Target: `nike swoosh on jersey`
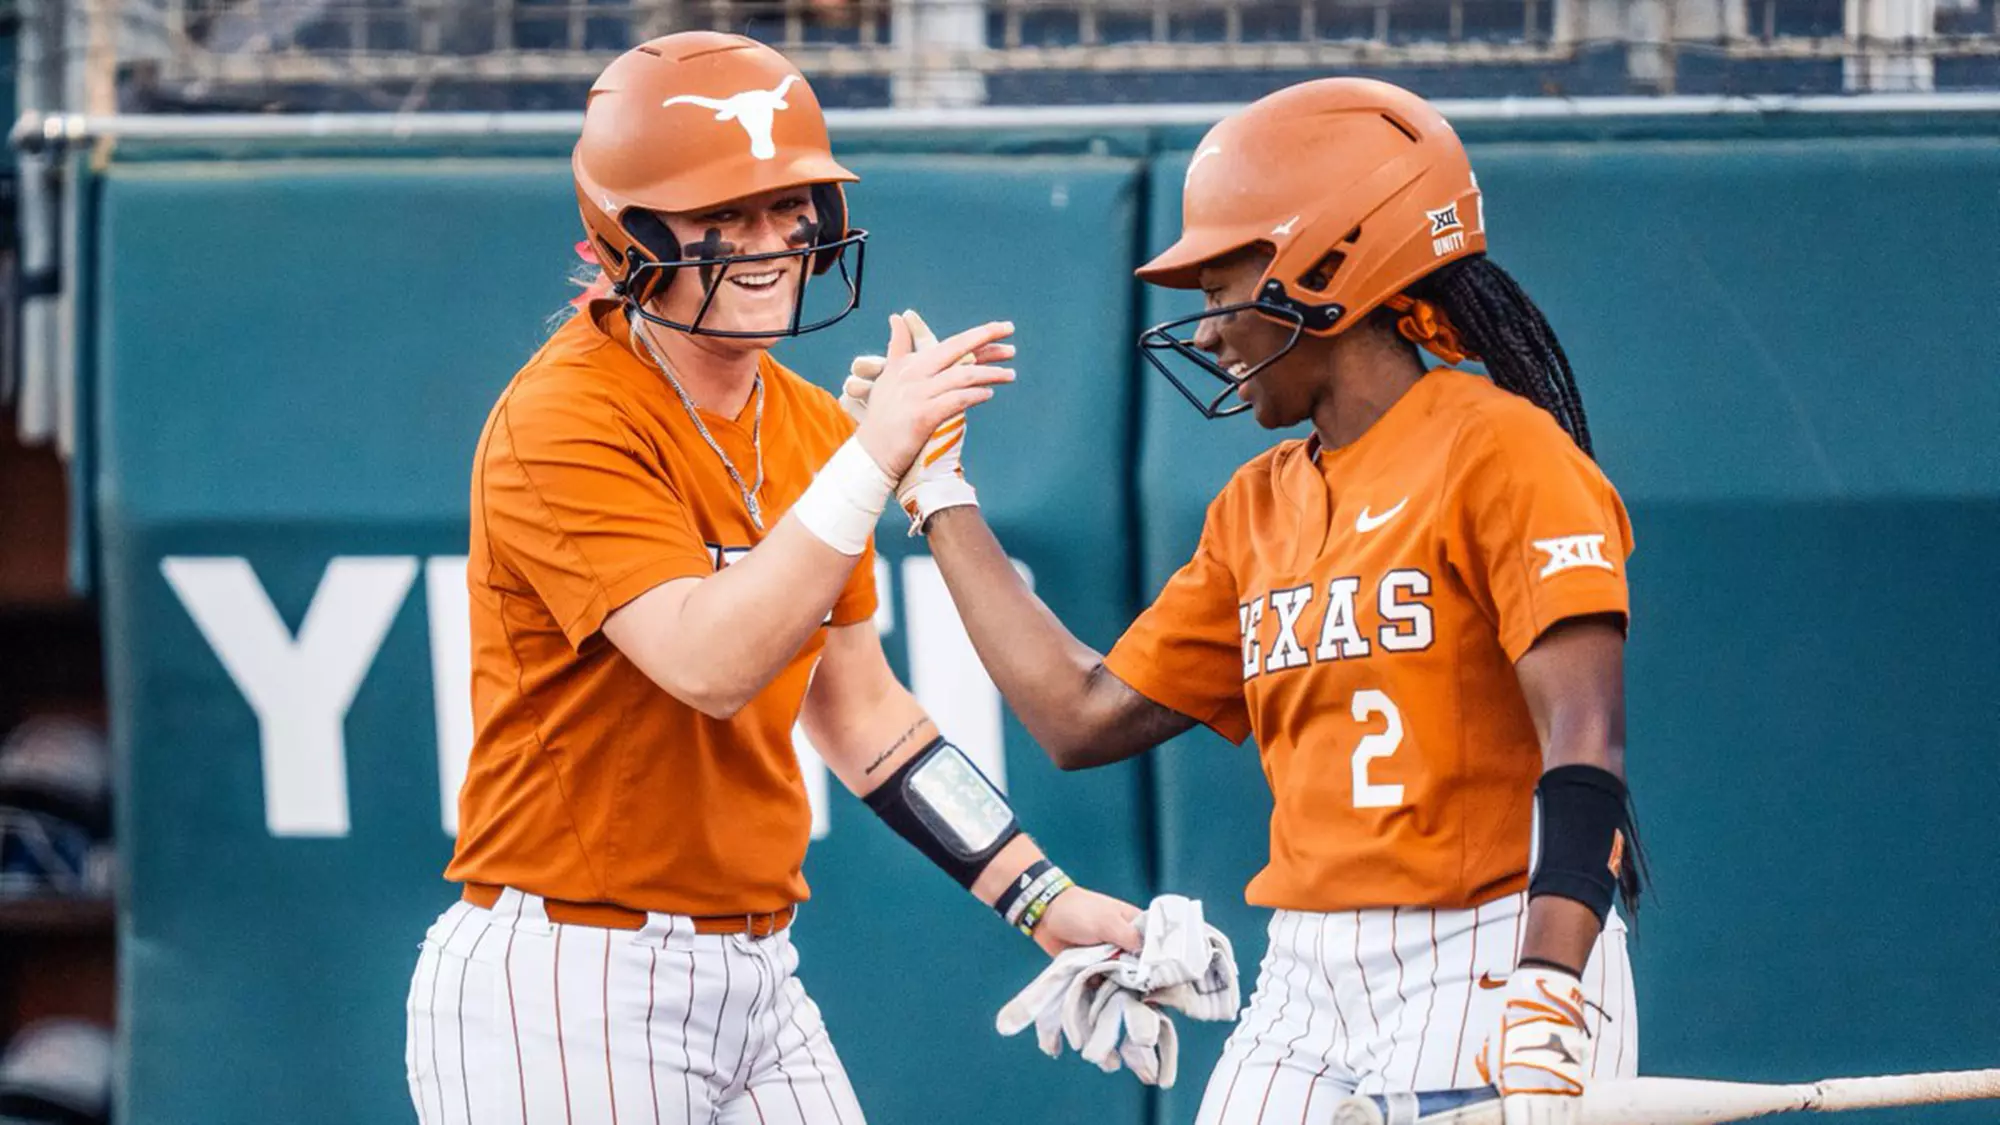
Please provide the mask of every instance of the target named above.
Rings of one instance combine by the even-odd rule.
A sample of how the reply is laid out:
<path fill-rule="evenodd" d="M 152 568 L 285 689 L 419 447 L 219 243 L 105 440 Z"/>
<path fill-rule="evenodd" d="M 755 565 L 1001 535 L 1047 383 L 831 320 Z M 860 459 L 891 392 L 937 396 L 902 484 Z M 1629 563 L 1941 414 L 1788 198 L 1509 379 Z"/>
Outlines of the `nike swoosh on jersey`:
<path fill-rule="evenodd" d="M 1382 526 L 1399 514 L 1407 503 L 1408 497 L 1406 496 L 1390 509 L 1377 516 L 1371 516 L 1367 507 L 1364 507 L 1357 517 L 1355 525 L 1356 531 L 1360 533 L 1368 533 Z"/>

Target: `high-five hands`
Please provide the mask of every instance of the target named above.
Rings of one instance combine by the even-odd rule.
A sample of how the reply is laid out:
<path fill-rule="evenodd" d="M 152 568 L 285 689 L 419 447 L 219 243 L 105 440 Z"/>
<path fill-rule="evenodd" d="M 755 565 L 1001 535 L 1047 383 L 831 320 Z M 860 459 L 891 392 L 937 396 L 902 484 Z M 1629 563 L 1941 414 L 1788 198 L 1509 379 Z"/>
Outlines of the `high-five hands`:
<path fill-rule="evenodd" d="M 991 398 L 993 385 L 1013 380 L 1013 371 L 988 365 L 1011 358 L 1015 348 L 1000 341 L 1012 332 L 1012 322 L 993 322 L 940 341 L 913 309 L 892 316 L 889 356 L 863 356 L 853 359 L 839 404 L 860 424 L 863 444 L 888 473 L 901 476 L 895 494 L 911 520 L 911 534 L 920 534 L 931 515 L 948 507 L 977 504 L 976 493 L 963 476 L 962 458 L 966 421 L 963 410 Z M 880 413 L 901 406 L 912 384 L 922 387 L 925 382 L 956 385 L 936 393 L 930 401 L 935 404 L 958 404 L 958 410 L 938 414 L 938 420 L 909 455 L 900 454 L 910 434 L 898 428 L 894 462 L 869 442 L 869 428 Z M 934 410 L 913 417 L 932 417 Z"/>

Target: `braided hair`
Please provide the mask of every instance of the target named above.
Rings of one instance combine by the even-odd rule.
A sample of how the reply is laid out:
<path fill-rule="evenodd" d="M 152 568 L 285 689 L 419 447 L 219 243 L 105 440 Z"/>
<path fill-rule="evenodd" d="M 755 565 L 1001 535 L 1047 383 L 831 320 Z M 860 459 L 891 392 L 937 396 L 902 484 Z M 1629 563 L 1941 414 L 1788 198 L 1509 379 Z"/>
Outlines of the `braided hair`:
<path fill-rule="evenodd" d="M 1470 354 L 1479 358 L 1495 384 L 1526 398 L 1547 410 L 1586 454 L 1595 458 L 1587 420 L 1569 361 L 1546 318 L 1513 277 L 1483 253 L 1453 261 L 1412 284 L 1408 293 L 1433 305 L 1447 317 Z"/>
<path fill-rule="evenodd" d="M 1480 359 L 1495 385 L 1523 396 L 1549 412 L 1587 456 L 1595 457 L 1587 421 L 1569 360 L 1545 317 L 1514 278 L 1484 254 L 1476 254 L 1447 264 L 1409 286 L 1408 296 L 1433 307 L 1427 311 L 1406 300 L 1391 301 L 1384 309 L 1392 315 L 1408 311 L 1398 325 L 1403 334 L 1452 362 L 1469 356 Z M 1638 832 L 1638 818 L 1628 795 L 1626 799 L 1622 861 L 1617 866 L 1619 893 L 1636 931 L 1637 912 L 1643 892 L 1652 879 Z"/>

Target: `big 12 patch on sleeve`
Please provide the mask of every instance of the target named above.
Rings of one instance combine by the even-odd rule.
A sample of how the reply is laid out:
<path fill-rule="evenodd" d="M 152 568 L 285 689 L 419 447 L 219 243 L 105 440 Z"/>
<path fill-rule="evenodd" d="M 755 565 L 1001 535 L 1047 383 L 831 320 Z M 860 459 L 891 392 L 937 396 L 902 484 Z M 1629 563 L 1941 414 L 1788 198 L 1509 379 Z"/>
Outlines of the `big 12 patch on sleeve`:
<path fill-rule="evenodd" d="M 1605 533 L 1595 533 L 1536 540 L 1531 544 L 1546 556 L 1545 564 L 1538 573 L 1538 579 L 1545 580 L 1564 571 L 1584 567 L 1615 571 L 1615 564 L 1604 555 Z"/>

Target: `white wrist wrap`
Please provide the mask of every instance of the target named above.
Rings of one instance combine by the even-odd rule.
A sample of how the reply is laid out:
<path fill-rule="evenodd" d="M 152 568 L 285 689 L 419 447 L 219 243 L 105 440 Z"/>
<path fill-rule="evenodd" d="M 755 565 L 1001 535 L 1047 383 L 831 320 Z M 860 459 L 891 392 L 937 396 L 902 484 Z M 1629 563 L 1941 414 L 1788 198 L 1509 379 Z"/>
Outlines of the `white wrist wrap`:
<path fill-rule="evenodd" d="M 850 437 L 834 454 L 790 510 L 808 531 L 844 556 L 859 556 L 866 548 L 895 483 L 855 439 Z"/>

